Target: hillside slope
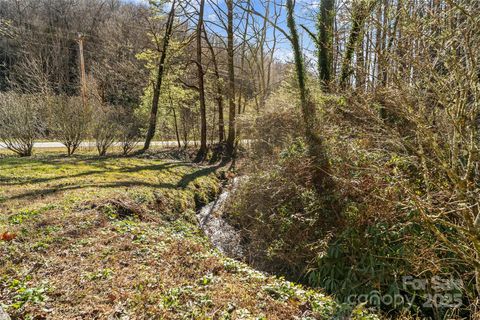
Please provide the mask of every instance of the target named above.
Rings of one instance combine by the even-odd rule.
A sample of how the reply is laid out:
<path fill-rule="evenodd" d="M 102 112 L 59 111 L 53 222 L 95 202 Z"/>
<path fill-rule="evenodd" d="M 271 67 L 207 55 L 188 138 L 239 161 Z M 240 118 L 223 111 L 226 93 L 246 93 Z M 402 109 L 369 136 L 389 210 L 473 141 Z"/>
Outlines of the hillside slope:
<path fill-rule="evenodd" d="M 241 263 L 223 256 L 212 247 L 196 225 L 195 210 L 218 194 L 219 183 L 214 168 L 194 167 L 185 163 L 133 158 L 90 158 L 86 157 L 66 158 L 49 156 L 29 159 L 8 158 L 0 159 L 0 257 L 0 304 L 15 319 L 328 319 L 341 312 L 340 307 L 330 298 L 320 293 L 256 271 Z M 362 318 L 362 312 L 357 310 L 358 318 Z"/>

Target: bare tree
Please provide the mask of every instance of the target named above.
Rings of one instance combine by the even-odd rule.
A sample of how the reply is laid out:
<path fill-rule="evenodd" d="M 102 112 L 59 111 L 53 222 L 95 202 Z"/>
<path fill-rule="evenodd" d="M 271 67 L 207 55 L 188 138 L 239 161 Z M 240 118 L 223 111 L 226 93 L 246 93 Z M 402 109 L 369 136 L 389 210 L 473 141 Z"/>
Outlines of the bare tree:
<path fill-rule="evenodd" d="M 204 14 L 205 0 L 200 0 L 200 4 L 198 16 L 196 35 L 196 60 L 197 70 L 198 86 L 200 109 L 201 124 L 200 143 L 200 148 L 198 152 L 196 157 L 196 161 L 200 161 L 204 160 L 207 154 L 207 131 L 206 108 L 205 90 L 204 77 L 204 72 L 202 62 L 202 31 L 204 27 Z"/>
<path fill-rule="evenodd" d="M 108 150 L 115 142 L 115 141 L 119 135 L 119 126 L 117 120 L 118 115 L 116 111 L 112 106 L 107 105 L 103 105 L 98 102 L 95 106 L 94 112 L 95 114 L 92 131 L 93 138 L 95 139 L 96 146 L 99 156 L 105 156 Z"/>
<path fill-rule="evenodd" d="M 91 120 L 91 113 L 89 108 L 84 108 L 82 101 L 78 97 L 56 96 L 48 97 L 50 116 L 50 128 L 53 132 L 53 135 L 63 143 L 67 149 L 67 155 L 69 156 L 73 155 L 87 135 L 88 131 L 88 127 Z"/>
<path fill-rule="evenodd" d="M 13 93 L 0 93 L 0 143 L 4 143 L 7 148 L 23 157 L 32 155 L 33 144 L 35 140 L 42 137 L 45 133 L 46 125 L 41 111 L 43 107 L 43 100 L 40 96 Z"/>
<path fill-rule="evenodd" d="M 123 107 L 121 110 L 117 110 L 115 119 L 118 125 L 118 138 L 120 143 L 121 143 L 123 155 L 127 155 L 133 151 L 138 144 L 140 139 L 142 136 L 141 130 L 142 126 L 142 119 L 141 119 L 127 109 Z"/>
<path fill-rule="evenodd" d="M 207 35 L 206 28 L 204 28 L 205 40 L 206 43 L 210 52 L 213 65 L 214 69 L 215 83 L 216 94 L 215 99 L 217 103 L 218 110 L 218 136 L 219 142 L 223 142 L 225 139 L 225 134 L 224 111 L 224 100 L 223 95 L 222 80 L 218 63 L 215 50 L 212 44 Z"/>
<path fill-rule="evenodd" d="M 235 77 L 234 54 L 234 44 L 233 15 L 233 0 L 226 0 L 227 6 L 227 18 L 228 22 L 227 33 L 227 42 L 228 70 L 228 81 L 229 119 L 229 125 L 227 141 L 227 153 L 230 157 L 234 156 L 235 147 L 236 131 L 236 124 L 235 119 L 236 115 L 235 98 Z"/>

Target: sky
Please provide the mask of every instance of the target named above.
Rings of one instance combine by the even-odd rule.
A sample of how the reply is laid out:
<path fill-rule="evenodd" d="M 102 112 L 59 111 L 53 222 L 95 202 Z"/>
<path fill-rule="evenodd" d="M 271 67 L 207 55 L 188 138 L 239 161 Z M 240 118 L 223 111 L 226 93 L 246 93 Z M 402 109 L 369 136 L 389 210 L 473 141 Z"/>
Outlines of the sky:
<path fill-rule="evenodd" d="M 305 31 L 299 25 L 303 25 L 312 30 L 314 27 L 313 17 L 319 5 L 319 0 L 296 0 L 296 15 L 298 30 L 307 60 L 314 57 L 313 56 L 315 48 L 313 42 Z M 222 10 L 226 11 L 225 0 L 207 0 L 205 10 L 205 19 L 208 27 L 217 32 L 221 33 L 220 28 L 214 25 L 220 22 L 220 18 L 215 14 L 210 1 L 217 3 Z M 288 62 L 292 60 L 293 56 L 290 44 L 283 36 L 277 34 L 277 49 L 275 54 L 275 58 L 284 62 Z M 259 0 L 251 0 L 251 3 L 254 8 L 260 12 L 263 13 L 265 9 L 265 1 Z M 282 14 L 279 20 L 279 26 L 286 30 L 287 28 L 286 21 L 285 8 L 282 8 Z M 148 0 L 123 0 L 132 3 L 141 3 L 148 4 Z M 267 37 L 271 39 L 274 36 L 271 25 Z M 237 13 L 241 14 L 241 9 L 237 9 Z M 273 3 L 270 8 L 273 12 Z M 240 30 L 243 28 L 239 25 Z"/>

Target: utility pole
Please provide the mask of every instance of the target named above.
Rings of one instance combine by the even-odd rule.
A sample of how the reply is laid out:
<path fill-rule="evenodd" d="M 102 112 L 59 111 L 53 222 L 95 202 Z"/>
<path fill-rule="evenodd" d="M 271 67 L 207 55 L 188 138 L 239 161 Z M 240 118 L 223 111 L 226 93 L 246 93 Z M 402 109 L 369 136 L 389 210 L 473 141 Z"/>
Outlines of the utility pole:
<path fill-rule="evenodd" d="M 85 64 L 84 60 L 83 47 L 84 37 L 80 32 L 78 35 L 79 52 L 80 64 L 81 91 L 83 106 L 84 109 L 88 108 L 87 107 L 87 92 L 86 83 Z"/>

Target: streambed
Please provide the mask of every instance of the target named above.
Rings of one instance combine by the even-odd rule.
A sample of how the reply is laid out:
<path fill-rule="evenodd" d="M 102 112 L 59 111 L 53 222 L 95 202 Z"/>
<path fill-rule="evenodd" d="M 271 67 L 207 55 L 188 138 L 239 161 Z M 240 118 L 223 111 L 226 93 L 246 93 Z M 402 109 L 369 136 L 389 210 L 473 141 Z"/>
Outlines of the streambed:
<path fill-rule="evenodd" d="M 200 227 L 205 233 L 216 248 L 221 252 L 233 258 L 240 258 L 244 257 L 244 249 L 241 244 L 241 237 L 239 231 L 237 230 L 227 222 L 224 216 L 225 205 L 228 199 L 238 186 L 241 178 L 234 178 L 231 184 L 225 187 L 215 201 L 213 201 L 202 208 L 197 214 L 197 219 Z"/>

